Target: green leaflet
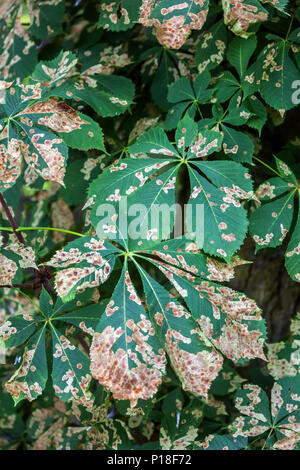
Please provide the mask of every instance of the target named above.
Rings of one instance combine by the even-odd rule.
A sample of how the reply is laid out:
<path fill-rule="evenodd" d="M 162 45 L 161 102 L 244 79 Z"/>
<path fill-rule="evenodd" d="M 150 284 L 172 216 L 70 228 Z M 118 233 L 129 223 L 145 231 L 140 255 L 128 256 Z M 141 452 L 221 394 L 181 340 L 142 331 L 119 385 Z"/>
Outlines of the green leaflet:
<path fill-rule="evenodd" d="M 198 69 L 200 73 L 206 70 L 210 70 L 216 68 L 223 61 L 226 47 L 227 39 L 227 32 L 222 19 L 214 25 L 201 35 L 199 43 L 197 49 L 195 57 L 196 64 Z"/>
<path fill-rule="evenodd" d="M 265 107 L 261 101 L 254 95 L 251 95 L 253 96 L 249 97 L 245 100 L 245 104 L 247 108 L 252 114 L 249 118 L 246 125 L 254 129 L 258 130 L 260 136 L 263 127 L 265 124 L 267 120 L 267 113 Z"/>
<path fill-rule="evenodd" d="M 59 329 L 52 326 L 51 330 L 52 334 L 53 352 L 53 368 L 52 375 L 53 385 L 55 392 L 61 400 L 66 401 L 73 399 L 81 399 L 84 403 L 88 403 L 91 399 L 88 389 L 90 383 L 91 377 L 89 368 L 90 362 L 87 356 L 70 342 Z"/>
<path fill-rule="evenodd" d="M 0 51 L 2 59 L 0 69 L 3 78 L 7 80 L 16 78 L 17 77 L 24 78 L 31 74 L 36 64 L 37 58 L 37 54 L 36 45 L 33 39 L 44 39 L 62 32 L 61 26 L 65 4 L 64 0 L 52 1 L 36 0 L 30 0 L 25 3 L 5 1 L 2 4 L 0 27 L 0 33 L 3 40 L 0 47 Z"/>
<path fill-rule="evenodd" d="M 257 250 L 264 248 L 266 246 L 271 247 L 275 247 L 281 244 L 290 229 L 293 215 L 293 193 L 290 193 L 257 209 L 251 216 L 250 223 L 250 232 L 254 240 L 257 244 Z"/>
<path fill-rule="evenodd" d="M 59 55 L 54 59 L 47 61 L 42 61 L 38 63 L 32 75 L 33 79 L 37 81 L 42 83 L 46 88 L 51 87 L 61 80 L 67 77 L 72 69 L 74 68 L 77 63 L 77 56 L 70 51 L 61 51 Z"/>
<path fill-rule="evenodd" d="M 171 158 L 173 156 L 179 156 L 176 150 L 169 142 L 164 132 L 159 127 L 148 131 L 138 139 L 136 143 L 129 147 L 129 152 L 132 154 L 145 152 L 156 155 L 164 155 L 165 159 L 158 158 L 136 159 L 128 158 L 117 161 L 100 175 L 90 186 L 89 195 L 95 198 L 96 204 L 92 211 L 91 219 L 99 236 L 120 240 L 130 244 L 130 239 L 139 237 L 143 239 L 144 245 L 152 236 L 156 239 L 168 236 L 172 229 L 174 218 L 174 209 L 170 217 L 170 221 L 165 230 L 159 223 L 160 214 L 157 209 L 163 204 L 167 204 L 169 208 L 175 204 L 175 187 L 176 177 L 180 162 Z M 105 206 L 98 205 L 100 201 L 110 203 L 107 217 L 103 219 Z M 129 217 L 139 215 L 139 221 L 133 220 L 127 224 L 127 207 Z M 164 172 L 159 171 L 159 177 L 153 178 L 157 170 L 170 168 Z M 148 224 L 151 212 L 151 222 L 154 226 Z M 125 214 L 126 219 L 123 223 L 122 214 Z M 142 200 L 144 204 L 141 208 L 139 205 Z M 119 173 L 117 181 L 116 187 L 116 177 Z"/>
<path fill-rule="evenodd" d="M 32 1 L 28 2 L 30 6 L 29 11 L 30 20 L 31 24 L 29 30 L 30 33 L 35 37 L 42 39 L 48 38 L 50 36 L 54 36 L 62 33 L 62 20 L 64 16 L 65 10 L 65 0 L 54 0 L 50 1 L 40 0 L 38 2 Z M 35 13 L 38 8 L 38 15 Z"/>
<path fill-rule="evenodd" d="M 239 389 L 242 383 L 246 381 L 246 380 L 236 373 L 236 372 L 228 363 L 230 362 L 225 360 L 221 371 L 216 379 L 212 384 L 210 391 L 215 395 L 220 396 L 230 394 L 234 392 Z"/>
<path fill-rule="evenodd" d="M 134 2 L 131 0 L 120 0 L 113 3 L 108 1 L 101 3 L 99 20 L 98 25 L 99 28 L 103 28 L 112 31 L 124 31 L 133 27 L 137 21 L 139 16 L 139 9 L 142 3 L 141 0 Z"/>
<path fill-rule="evenodd" d="M 152 323 L 143 306 L 141 301 L 136 292 L 130 277 L 126 261 L 125 262 L 121 276 L 97 328 L 97 331 L 93 338 L 93 343 L 91 347 L 91 370 L 93 377 L 97 378 L 99 382 L 113 392 L 115 399 L 129 399 L 132 407 L 136 405 L 138 398 L 146 399 L 153 396 L 161 382 L 165 371 L 165 355 L 157 338 Z"/>
<path fill-rule="evenodd" d="M 296 177 L 292 171 L 286 163 L 274 156 L 275 160 L 277 169 L 283 179 L 284 180 L 288 182 L 290 187 L 293 188 L 293 185 L 297 187 L 298 183 Z"/>
<path fill-rule="evenodd" d="M 275 177 L 266 181 L 259 186 L 254 195 L 260 200 L 264 200 L 261 202 L 266 202 L 284 194 L 288 192 L 294 185 L 287 181 L 279 177 Z"/>
<path fill-rule="evenodd" d="M 203 204 L 203 226 L 196 227 L 203 232 L 203 250 L 210 254 L 214 254 L 223 258 L 229 260 L 234 253 L 242 243 L 246 234 L 248 224 L 245 212 L 238 199 L 244 199 L 251 198 L 252 193 L 251 186 L 247 173 L 244 173 L 244 168 L 233 162 L 198 162 L 191 159 L 189 167 L 189 173 L 191 188 L 191 193 L 189 203 L 192 207 Z M 240 186 L 236 184 L 232 183 L 231 176 L 233 174 L 238 175 Z M 196 170 L 196 168 L 206 175 L 213 184 L 202 177 Z M 210 227 L 209 231 L 205 230 L 205 227 Z"/>
<path fill-rule="evenodd" d="M 276 166 L 282 178 L 272 178 L 260 185 L 255 195 L 260 199 L 268 197 L 271 201 L 268 201 L 258 208 L 251 214 L 249 227 L 251 235 L 256 243 L 256 251 L 265 247 L 276 247 L 282 243 L 290 230 L 294 214 L 294 203 L 297 193 L 297 180 L 294 174 L 287 164 L 276 157 Z M 286 268 L 290 276 L 296 281 L 300 280 L 299 248 L 300 238 L 300 233 L 299 229 L 300 225 L 299 218 L 299 214 L 297 214 L 295 226 L 292 226 L 292 231 L 286 254 Z"/>
<path fill-rule="evenodd" d="M 292 85 L 299 77 L 299 72 L 293 62 L 289 55 L 291 45 L 287 42 L 278 40 L 269 43 L 263 50 L 253 65 L 248 70 L 242 81 L 242 86 L 244 91 L 247 96 L 254 93 L 259 90 L 261 95 L 267 104 L 280 111 L 283 112 L 296 106 L 297 103 L 292 100 L 293 89 Z"/>
<path fill-rule="evenodd" d="M 294 230 L 287 248 L 285 265 L 288 272 L 292 279 L 299 282 L 300 280 L 300 261 L 299 257 L 300 249 L 299 244 L 300 246 L 300 215 L 298 212 L 298 218 Z"/>
<path fill-rule="evenodd" d="M 252 140 L 247 135 L 232 128 L 222 125 L 222 131 L 224 132 L 223 143 L 223 148 L 226 155 L 228 154 L 231 158 L 239 162 L 251 162 L 254 150 L 254 146 Z"/>
<path fill-rule="evenodd" d="M 39 331 L 30 338 L 26 345 L 22 361 L 20 366 L 15 373 L 6 383 L 6 388 L 13 397 L 15 404 L 26 398 L 27 400 L 31 401 L 41 394 L 46 384 L 48 376 L 45 343 L 46 338 L 45 333 L 46 324 Z"/>
<path fill-rule="evenodd" d="M 29 336 L 35 331 L 36 327 L 36 321 L 31 317 L 29 315 L 24 317 L 23 315 L 17 315 L 12 317 L 5 322 L 0 326 L 0 335 L 1 341 L 5 341 L 5 348 L 18 346 L 24 343 Z"/>
<path fill-rule="evenodd" d="M 235 37 L 230 43 L 227 50 L 227 57 L 229 61 L 235 68 L 238 73 L 240 78 L 243 77 L 247 68 L 250 58 L 255 50 L 257 45 L 257 41 L 256 36 L 251 36 L 245 40 L 241 37 Z"/>

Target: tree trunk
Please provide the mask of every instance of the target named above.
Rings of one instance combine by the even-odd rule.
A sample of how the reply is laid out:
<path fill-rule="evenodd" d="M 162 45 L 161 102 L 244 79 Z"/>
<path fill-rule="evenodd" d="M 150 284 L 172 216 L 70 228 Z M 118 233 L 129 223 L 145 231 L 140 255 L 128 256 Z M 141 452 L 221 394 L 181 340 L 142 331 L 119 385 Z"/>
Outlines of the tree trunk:
<path fill-rule="evenodd" d="M 268 333 L 268 342 L 275 342 L 280 340 L 288 334 L 289 330 L 290 320 L 300 309 L 300 285 L 290 279 L 284 265 L 285 260 L 284 255 L 287 246 L 278 247 L 274 250 L 268 249 L 264 249 L 258 252 L 254 256 L 255 245 L 249 236 L 240 252 L 242 258 L 254 262 L 236 268 L 236 277 L 228 285 L 234 289 L 244 293 L 251 298 L 255 300 L 263 312 L 263 316 L 266 320 Z"/>

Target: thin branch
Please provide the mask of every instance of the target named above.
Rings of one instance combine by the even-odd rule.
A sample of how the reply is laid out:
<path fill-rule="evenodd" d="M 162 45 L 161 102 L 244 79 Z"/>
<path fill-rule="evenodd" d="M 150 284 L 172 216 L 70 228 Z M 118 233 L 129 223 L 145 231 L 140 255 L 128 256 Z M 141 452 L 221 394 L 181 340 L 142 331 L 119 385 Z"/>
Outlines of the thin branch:
<path fill-rule="evenodd" d="M 0 285 L 0 288 L 18 288 L 31 287 L 33 286 L 33 282 L 29 283 L 15 284 L 8 285 L 10 284 L 6 285 Z"/>
<path fill-rule="evenodd" d="M 56 296 L 56 294 L 55 290 L 51 284 L 48 278 L 46 278 L 43 280 L 43 284 L 46 290 L 51 294 L 55 296 Z"/>
<path fill-rule="evenodd" d="M 73 235 L 81 237 L 84 237 L 85 235 L 80 233 L 64 229 L 53 227 L 23 227 L 19 226 L 15 231 L 17 233 L 21 232 L 22 231 L 28 231 L 37 230 L 44 231 L 42 230 L 49 231 L 55 231 Z M 7 231 L 14 232 L 14 231 L 15 230 L 10 227 L 0 227 L 0 231 Z"/>
<path fill-rule="evenodd" d="M 23 236 L 20 232 L 17 232 L 18 226 L 15 221 L 9 208 L 1 192 L 0 193 L 0 202 L 10 223 L 12 229 L 20 243 L 26 245 L 26 242 Z"/>
<path fill-rule="evenodd" d="M 26 242 L 20 230 L 20 229 L 15 221 L 13 216 L 1 192 L 0 193 L 0 202 L 3 208 L 11 226 L 11 229 L 8 231 L 13 231 L 19 242 L 24 245 L 27 246 Z M 55 291 L 50 282 L 48 278 L 41 276 L 42 271 L 38 269 L 33 271 L 38 275 L 36 276 L 41 278 L 41 283 L 49 293 L 49 294 L 56 295 Z M 38 283 L 34 282 L 30 284 L 34 289 L 37 288 Z M 18 287 L 25 287 L 24 284 Z M 5 229 L 8 230 L 8 228 Z M 13 286 L 8 286 L 11 287 Z"/>
<path fill-rule="evenodd" d="M 88 355 L 89 355 L 89 348 L 87 344 L 81 335 L 76 335 L 76 337 L 83 348 Z"/>

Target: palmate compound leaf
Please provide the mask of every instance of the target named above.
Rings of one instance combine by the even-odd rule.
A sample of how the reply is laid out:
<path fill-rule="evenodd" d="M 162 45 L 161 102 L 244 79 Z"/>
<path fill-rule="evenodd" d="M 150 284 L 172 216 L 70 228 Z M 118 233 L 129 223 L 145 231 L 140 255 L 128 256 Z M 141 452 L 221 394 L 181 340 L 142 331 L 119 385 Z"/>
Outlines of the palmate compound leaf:
<path fill-rule="evenodd" d="M 173 49 L 179 49 L 184 43 L 187 37 L 192 30 L 201 30 L 205 22 L 209 7 L 209 2 L 206 0 L 201 1 L 197 0 L 187 0 L 181 3 L 173 0 L 155 0 L 149 4 L 149 0 L 143 0 L 140 12 L 139 22 L 146 26 L 155 26 L 157 39 L 161 44 Z"/>
<path fill-rule="evenodd" d="M 250 96 L 258 90 L 266 103 L 282 113 L 293 108 L 297 105 L 297 100 L 293 100 L 293 83 L 299 79 L 299 72 L 289 54 L 292 45 L 284 40 L 276 40 L 268 43 L 259 55 L 256 61 L 250 67 L 242 80 L 242 86 L 245 96 Z"/>
<path fill-rule="evenodd" d="M 22 162 L 23 158 L 27 164 L 24 177 L 27 184 L 32 183 L 39 175 L 45 179 L 63 184 L 66 162 L 68 155 L 67 146 L 60 136 L 67 135 L 66 141 L 73 147 L 87 149 L 95 146 L 103 149 L 102 136 L 99 126 L 89 118 L 85 119 L 85 115 L 80 115 L 72 108 L 57 98 L 49 98 L 43 101 L 43 88 L 40 83 L 33 82 L 27 85 L 19 84 L 11 84 L 6 91 L 5 102 L 2 106 L 2 111 L 0 142 L 1 161 L 0 168 L 0 187 L 2 191 L 12 186 L 21 173 Z M 74 141 L 68 136 L 74 131 Z M 92 139 L 95 135 L 100 141 L 96 143 L 96 139 Z M 58 135 L 50 132 L 55 131 Z"/>
<path fill-rule="evenodd" d="M 70 324 L 76 325 L 86 333 L 92 334 L 99 320 L 101 309 L 97 308 L 97 319 L 94 314 L 96 304 L 92 305 L 92 316 L 90 306 L 78 310 L 78 307 L 92 300 L 92 290 L 77 295 L 76 301 L 64 303 L 59 298 L 54 305 L 53 300 L 47 291 L 43 288 L 40 297 L 39 306 L 33 305 L 34 311 L 17 315 L 7 315 L 0 327 L 0 341 L 4 342 L 5 348 L 18 347 L 24 343 L 24 347 L 18 352 L 16 364 L 21 361 L 20 366 L 12 377 L 4 384 L 16 403 L 24 399 L 31 401 L 38 397 L 44 390 L 50 372 L 55 393 L 64 401 L 76 400 L 87 408 L 93 407 L 93 400 L 87 389 L 91 380 L 90 369 L 90 361 L 87 355 L 72 344 L 66 336 L 71 333 Z M 50 338 L 49 330 L 51 328 L 53 356 L 49 373 L 46 355 Z M 64 330 L 61 322 L 69 324 Z"/>
<path fill-rule="evenodd" d="M 299 376 L 291 378 L 290 377 L 279 379 L 274 385 L 271 392 L 271 400 L 270 404 L 266 393 L 258 385 L 247 384 L 243 386 L 241 390 L 236 393 L 235 398 L 235 406 L 244 416 L 238 417 L 230 426 L 232 435 L 236 436 L 253 437 L 258 436 L 270 431 L 275 434 L 277 440 L 272 446 L 273 449 L 287 450 L 299 449 L 300 432 L 300 423 L 299 390 L 300 380 Z"/>
<path fill-rule="evenodd" d="M 290 230 L 294 214 L 294 205 L 298 191 L 298 183 L 294 174 L 286 163 L 276 158 L 276 165 L 281 177 L 272 178 L 261 184 L 256 192 L 256 196 L 259 200 L 266 201 L 251 214 L 249 227 L 251 235 L 256 243 L 256 251 L 266 247 L 275 247 L 281 245 Z M 298 212 L 296 223 L 289 242 L 285 256 L 286 258 L 285 265 L 290 276 L 296 281 L 300 282 L 300 212 Z"/>
<path fill-rule="evenodd" d="M 186 77 L 179 78 L 171 85 L 169 86 L 168 95 L 168 101 L 175 104 L 168 110 L 168 112 L 164 126 L 166 130 L 176 128 L 179 120 L 186 109 L 190 117 L 193 119 L 200 104 L 209 102 L 213 92 L 213 89 L 207 89 L 211 78 L 210 73 L 206 71 L 197 76 L 191 84 Z"/>
<path fill-rule="evenodd" d="M 188 170 L 191 190 L 187 211 L 195 215 L 201 206 L 205 219 L 195 228 L 190 226 L 187 230 L 190 234 L 203 234 L 202 246 L 204 251 L 229 260 L 243 242 L 247 229 L 246 213 L 239 200 L 253 197 L 251 178 L 243 166 L 235 162 L 219 161 L 201 161 L 200 157 L 204 157 L 216 151 L 220 146 L 222 137 L 218 132 L 207 130 L 197 130 L 197 124 L 187 115 L 179 122 L 176 134 L 177 149 L 169 142 L 167 136 L 161 128 L 150 129 L 137 139 L 135 143 L 127 148 L 132 158 L 126 158 L 116 162 L 104 171 L 90 184 L 89 195 L 95 202 L 91 215 L 91 220 L 99 236 L 123 241 L 130 248 L 139 237 L 139 245 L 145 247 L 151 241 L 164 239 L 168 237 L 174 226 L 176 207 L 176 182 L 178 173 L 182 166 Z M 152 158 L 137 158 L 148 153 Z M 128 219 L 124 220 L 123 214 L 128 215 Z M 205 226 L 209 226 L 211 230 L 205 230 Z M 167 211 L 162 218 L 163 210 Z M 138 212 L 139 216 L 132 220 Z M 100 206 L 100 201 L 106 203 Z M 104 212 L 109 214 L 104 218 Z"/>
<path fill-rule="evenodd" d="M 140 247 L 137 240 L 130 253 L 119 250 L 113 254 L 125 257 L 123 269 L 109 302 L 96 308 L 85 307 L 76 312 L 57 317 L 63 320 L 75 324 L 94 337 L 91 349 L 91 372 L 117 399 L 130 401 L 132 407 L 136 406 L 139 399 L 146 399 L 155 395 L 165 373 L 166 361 L 166 353 L 184 388 L 198 395 L 206 397 L 211 384 L 218 374 L 223 364 L 222 353 L 234 361 L 249 359 L 256 357 L 264 358 L 262 347 L 265 329 L 259 310 L 255 303 L 245 296 L 206 280 L 229 280 L 233 273 L 233 268 L 225 264 L 208 258 L 199 251 L 195 244 L 184 238 L 161 243 L 152 241 L 152 246 Z M 177 292 L 175 296 L 151 276 L 139 260 L 148 261 L 148 266 L 160 271 L 173 286 Z M 133 262 L 141 278 L 145 300 L 140 297 L 129 273 L 128 264 L 129 260 Z M 80 239 L 81 246 L 80 253 L 81 258 L 85 259 L 86 248 L 84 240 Z M 70 242 L 67 253 L 73 253 L 71 247 L 75 242 Z M 99 314 L 100 320 L 96 327 L 95 313 Z M 239 260 L 235 259 L 233 264 L 240 264 Z M 84 286 L 89 287 L 87 279 Z M 64 275 L 64 269 L 58 273 Z M 95 285 L 92 277 L 91 285 Z M 180 295 L 182 300 L 175 297 Z M 184 307 L 184 301 L 188 308 Z"/>

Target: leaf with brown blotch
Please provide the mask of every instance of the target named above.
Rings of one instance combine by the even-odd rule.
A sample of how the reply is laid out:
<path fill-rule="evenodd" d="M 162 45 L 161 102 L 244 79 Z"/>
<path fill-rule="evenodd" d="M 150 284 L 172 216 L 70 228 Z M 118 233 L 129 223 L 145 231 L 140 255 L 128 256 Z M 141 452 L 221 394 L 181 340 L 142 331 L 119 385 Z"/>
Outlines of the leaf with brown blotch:
<path fill-rule="evenodd" d="M 182 383 L 183 389 L 206 398 L 207 394 L 212 382 L 217 376 L 223 364 L 223 359 L 220 353 L 214 348 L 212 344 L 201 332 L 193 314 L 189 313 L 163 286 L 156 281 L 140 266 L 138 268 L 142 279 L 147 305 L 149 312 L 154 320 L 156 328 L 156 333 L 168 354 L 172 365 L 180 379 Z"/>
<path fill-rule="evenodd" d="M 204 25 L 209 8 L 207 0 L 186 0 L 181 2 L 175 3 L 168 0 L 143 0 L 140 12 L 139 22 L 146 26 L 154 26 L 156 29 L 156 35 L 159 42 L 163 45 L 173 49 L 178 49 L 182 46 L 192 30 L 200 30 Z"/>
<path fill-rule="evenodd" d="M 58 269 L 55 279 L 55 287 L 58 294 L 65 301 L 73 299 L 78 290 L 83 290 L 90 287 L 96 287 L 105 281 L 111 273 L 114 264 L 115 256 L 119 251 L 118 249 L 106 241 L 93 237 L 85 236 L 69 243 L 61 250 L 57 251 L 50 261 L 45 264 Z"/>
<path fill-rule="evenodd" d="M 5 384 L 6 388 L 13 398 L 15 404 L 24 399 L 31 401 L 35 400 L 38 396 L 42 394 L 44 388 L 45 388 L 48 376 L 45 341 L 46 341 L 45 324 L 36 334 L 32 336 L 27 344 L 21 365 L 12 377 Z"/>
<path fill-rule="evenodd" d="M 229 28 L 232 32 L 246 39 L 251 33 L 246 32 L 250 26 L 260 22 L 266 21 L 268 18 L 268 12 L 263 8 L 258 0 L 222 0 L 222 2 L 224 13 L 224 22 Z"/>
<path fill-rule="evenodd" d="M 114 398 L 121 400 L 129 400 L 133 408 L 139 399 L 147 399 L 153 397 L 162 381 L 166 366 L 166 359 L 164 351 L 156 336 L 154 327 L 137 294 L 133 285 L 125 262 L 121 277 L 101 318 L 94 337 L 90 352 L 92 376 L 113 393 Z"/>
<path fill-rule="evenodd" d="M 246 384 L 235 394 L 235 405 L 242 415 L 234 420 L 230 427 L 230 431 L 233 436 L 255 437 L 263 434 L 267 431 L 276 435 L 276 441 L 272 447 L 273 449 L 290 450 L 297 448 L 300 438 L 299 432 L 300 428 L 299 385 L 299 376 L 291 378 L 287 377 L 283 378 L 274 383 L 271 393 L 271 400 L 270 404 L 267 394 L 258 385 Z"/>
<path fill-rule="evenodd" d="M 60 134 L 67 134 L 80 131 L 80 146 L 85 145 L 84 136 L 86 136 L 86 148 L 91 148 L 89 131 L 97 129 L 97 124 L 90 120 L 84 120 L 77 111 L 57 98 L 50 98 L 45 101 L 32 102 L 41 99 L 43 90 L 41 84 L 35 82 L 27 85 L 19 84 L 10 85 L 6 92 L 3 108 L 8 117 L 0 120 L 0 153 L 1 157 L 0 170 L 0 189 L 4 191 L 13 185 L 20 175 L 23 157 L 27 165 L 24 176 L 26 184 L 31 184 L 40 176 L 45 179 L 63 184 L 68 150 Z M 46 128 L 59 134 L 59 135 L 48 132 Z"/>
<path fill-rule="evenodd" d="M 224 287 L 208 281 L 200 279 L 179 269 L 161 262 L 156 262 L 152 261 L 168 279 L 187 305 L 189 309 L 195 317 L 199 328 L 208 340 L 212 344 L 227 357 L 235 362 L 242 361 L 246 359 L 260 358 L 266 360 L 263 350 L 264 340 L 266 333 L 265 324 L 262 318 L 260 310 L 254 301 L 239 293 L 227 287 Z"/>

